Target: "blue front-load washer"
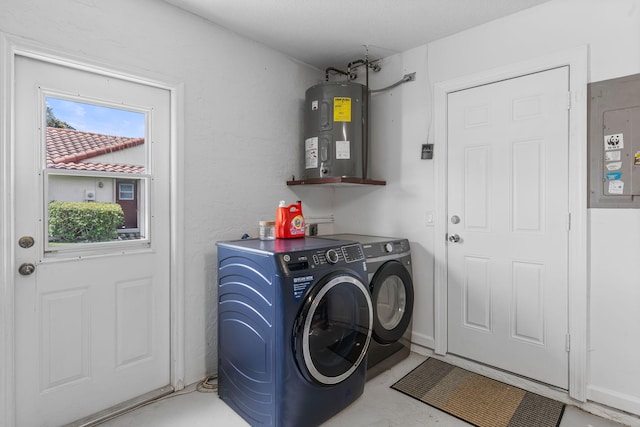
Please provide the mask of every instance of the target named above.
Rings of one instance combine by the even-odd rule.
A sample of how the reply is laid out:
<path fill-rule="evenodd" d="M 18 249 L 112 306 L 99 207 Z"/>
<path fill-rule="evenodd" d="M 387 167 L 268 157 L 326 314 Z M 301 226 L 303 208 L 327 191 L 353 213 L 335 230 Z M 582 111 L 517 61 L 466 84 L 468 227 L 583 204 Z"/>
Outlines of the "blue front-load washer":
<path fill-rule="evenodd" d="M 218 395 L 251 425 L 288 426 L 310 426 L 319 425 L 349 405 L 362 394 L 365 382 L 367 350 L 372 333 L 373 311 L 367 280 L 366 263 L 362 247 L 358 242 L 327 238 L 298 238 L 266 241 L 251 239 L 217 243 L 218 253 Z"/>

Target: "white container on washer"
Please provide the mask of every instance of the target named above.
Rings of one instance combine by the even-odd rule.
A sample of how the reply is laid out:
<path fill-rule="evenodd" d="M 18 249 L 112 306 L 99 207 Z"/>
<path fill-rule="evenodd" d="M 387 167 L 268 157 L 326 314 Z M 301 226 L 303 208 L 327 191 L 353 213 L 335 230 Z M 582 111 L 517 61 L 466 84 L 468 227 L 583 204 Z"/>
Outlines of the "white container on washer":
<path fill-rule="evenodd" d="M 259 221 L 259 236 L 260 240 L 276 240 L 275 225 L 275 221 Z"/>

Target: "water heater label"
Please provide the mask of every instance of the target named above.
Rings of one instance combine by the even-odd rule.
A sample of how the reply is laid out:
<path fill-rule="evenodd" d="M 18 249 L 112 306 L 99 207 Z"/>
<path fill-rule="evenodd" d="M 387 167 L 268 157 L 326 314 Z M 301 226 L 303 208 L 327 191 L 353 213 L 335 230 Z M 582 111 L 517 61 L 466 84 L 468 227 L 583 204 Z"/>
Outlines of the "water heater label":
<path fill-rule="evenodd" d="M 305 169 L 316 168 L 318 167 L 318 137 L 312 137 L 305 140 Z"/>
<path fill-rule="evenodd" d="M 334 97 L 334 122 L 351 122 L 351 98 L 347 97 Z"/>
<path fill-rule="evenodd" d="M 336 141 L 336 159 L 350 159 L 350 141 Z"/>

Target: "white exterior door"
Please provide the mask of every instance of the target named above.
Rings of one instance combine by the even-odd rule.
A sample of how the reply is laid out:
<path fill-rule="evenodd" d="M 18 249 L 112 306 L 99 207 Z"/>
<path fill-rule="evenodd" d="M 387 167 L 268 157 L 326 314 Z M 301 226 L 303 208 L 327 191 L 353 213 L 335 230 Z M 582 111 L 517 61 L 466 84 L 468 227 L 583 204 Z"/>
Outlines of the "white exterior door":
<path fill-rule="evenodd" d="M 448 352 L 562 388 L 568 389 L 568 355 L 566 347 L 568 328 L 568 151 L 569 120 L 568 107 L 568 66 L 450 93 L 447 100 L 448 166 L 447 214 L 448 300 Z"/>
<path fill-rule="evenodd" d="M 17 55 L 15 62 L 15 236 L 33 237 L 33 246 L 15 244 L 15 266 L 27 265 L 26 270 L 15 275 L 15 344 L 16 424 L 20 426 L 56 426 L 82 418 L 143 394 L 169 390 L 170 378 L 170 222 L 169 218 L 170 148 L 170 91 L 66 66 Z M 128 161 L 98 162 L 80 165 L 79 170 L 52 169 L 49 159 L 52 149 L 46 145 L 45 105 L 47 97 L 62 98 L 76 102 L 134 111 L 143 115 L 145 126 L 144 154 L 134 159 L 142 168 L 135 174 L 121 172 L 115 167 Z M 140 190 L 140 235 L 130 239 L 114 238 L 108 241 L 60 243 L 50 237 L 51 215 L 48 207 L 55 182 L 65 180 L 82 186 L 69 185 L 67 194 L 82 191 L 81 198 L 90 203 L 93 191 L 114 189 L 110 182 L 125 177 L 138 181 Z M 88 182 L 96 183 L 96 187 L 88 188 Z M 29 275 L 29 264 L 35 269 Z"/>

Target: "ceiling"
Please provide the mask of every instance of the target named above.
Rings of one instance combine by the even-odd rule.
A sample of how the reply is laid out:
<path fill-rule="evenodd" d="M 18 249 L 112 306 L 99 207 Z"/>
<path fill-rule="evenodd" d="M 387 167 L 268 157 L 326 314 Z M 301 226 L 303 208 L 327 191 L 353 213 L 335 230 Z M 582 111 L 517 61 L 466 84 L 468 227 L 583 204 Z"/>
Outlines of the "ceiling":
<path fill-rule="evenodd" d="M 191 12 L 234 32 L 260 42 L 303 62 L 323 70 L 329 67 L 344 69 L 349 62 L 364 58 L 367 53 L 370 60 L 380 59 L 407 50 L 551 0 L 164 0 L 178 7 Z"/>

